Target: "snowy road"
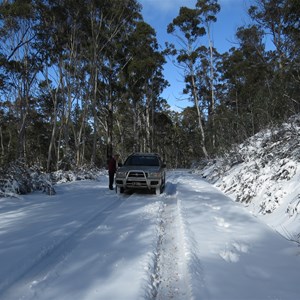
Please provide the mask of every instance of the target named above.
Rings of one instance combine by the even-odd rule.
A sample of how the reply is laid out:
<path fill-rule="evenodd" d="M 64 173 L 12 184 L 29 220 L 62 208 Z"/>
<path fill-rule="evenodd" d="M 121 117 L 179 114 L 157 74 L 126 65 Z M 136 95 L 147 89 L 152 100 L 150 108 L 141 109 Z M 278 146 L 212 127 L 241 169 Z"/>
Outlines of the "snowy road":
<path fill-rule="evenodd" d="M 186 171 L 173 171 L 168 173 L 167 185 L 164 193 L 159 196 L 143 193 L 135 193 L 131 195 L 118 195 L 107 189 L 107 177 L 103 176 L 99 181 L 84 181 L 62 184 L 56 187 L 57 194 L 50 197 L 40 193 L 24 196 L 19 199 L 0 199 L 0 299 L 10 300 L 21 299 L 64 299 L 68 300 L 97 299 L 131 300 L 136 299 L 166 299 L 185 300 L 190 299 L 255 300 L 272 299 L 297 300 L 300 294 L 300 251 L 295 244 L 284 239 L 246 211 L 244 207 L 232 201 L 218 190 L 198 177 Z"/>

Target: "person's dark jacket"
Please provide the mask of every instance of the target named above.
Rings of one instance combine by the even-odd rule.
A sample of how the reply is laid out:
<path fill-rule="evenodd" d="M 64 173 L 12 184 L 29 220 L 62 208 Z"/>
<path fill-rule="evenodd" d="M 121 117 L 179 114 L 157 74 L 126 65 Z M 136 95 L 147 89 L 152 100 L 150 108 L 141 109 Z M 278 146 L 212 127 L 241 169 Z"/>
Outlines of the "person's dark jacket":
<path fill-rule="evenodd" d="M 113 157 L 109 160 L 108 165 L 108 172 L 111 173 L 116 173 L 117 166 L 116 165 L 116 161 L 114 157 Z"/>

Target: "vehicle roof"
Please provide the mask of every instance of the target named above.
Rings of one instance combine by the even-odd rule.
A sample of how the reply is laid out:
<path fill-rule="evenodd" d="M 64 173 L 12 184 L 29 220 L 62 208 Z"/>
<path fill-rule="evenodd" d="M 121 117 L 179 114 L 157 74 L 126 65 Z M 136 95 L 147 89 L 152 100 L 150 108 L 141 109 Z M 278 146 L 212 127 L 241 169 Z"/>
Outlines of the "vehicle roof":
<path fill-rule="evenodd" d="M 156 156 L 160 157 L 160 155 L 156 153 L 152 153 L 140 152 L 135 152 L 137 153 L 133 153 L 129 156 Z"/>

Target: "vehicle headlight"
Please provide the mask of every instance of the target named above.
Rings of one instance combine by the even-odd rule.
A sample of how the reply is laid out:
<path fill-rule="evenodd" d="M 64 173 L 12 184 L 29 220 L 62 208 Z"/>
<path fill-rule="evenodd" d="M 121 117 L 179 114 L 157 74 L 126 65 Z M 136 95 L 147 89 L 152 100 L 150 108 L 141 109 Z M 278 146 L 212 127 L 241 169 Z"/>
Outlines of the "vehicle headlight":
<path fill-rule="evenodd" d="M 123 178 L 126 177 L 126 172 L 122 171 L 117 171 L 116 176 L 117 177 L 121 178 L 119 177 Z"/>
<path fill-rule="evenodd" d="M 148 175 L 148 177 L 156 178 L 160 178 L 161 177 L 161 173 L 159 172 L 149 172 Z"/>

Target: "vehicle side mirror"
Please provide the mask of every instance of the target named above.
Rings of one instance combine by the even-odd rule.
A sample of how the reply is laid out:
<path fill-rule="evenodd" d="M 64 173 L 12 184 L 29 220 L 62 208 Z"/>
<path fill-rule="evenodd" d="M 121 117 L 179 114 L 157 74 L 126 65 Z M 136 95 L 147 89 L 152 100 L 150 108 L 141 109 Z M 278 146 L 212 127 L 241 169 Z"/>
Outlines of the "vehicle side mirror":
<path fill-rule="evenodd" d="M 166 168 L 166 163 L 163 163 L 162 166 L 162 168 Z"/>

